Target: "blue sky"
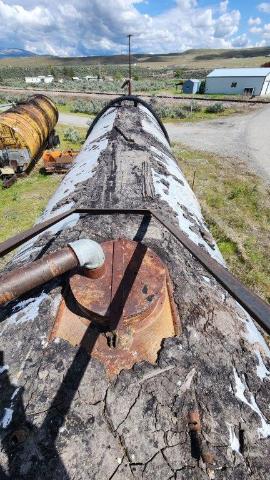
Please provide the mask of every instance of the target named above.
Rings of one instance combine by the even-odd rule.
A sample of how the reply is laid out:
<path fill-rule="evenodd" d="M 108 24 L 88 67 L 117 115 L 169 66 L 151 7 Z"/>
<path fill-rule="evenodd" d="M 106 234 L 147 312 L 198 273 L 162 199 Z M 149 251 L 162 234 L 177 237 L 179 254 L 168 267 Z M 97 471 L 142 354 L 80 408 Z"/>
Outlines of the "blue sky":
<path fill-rule="evenodd" d="M 154 53 L 180 52 L 192 48 L 234 48 L 270 45 L 270 1 L 218 0 L 95 0 L 62 0 L 58 2 L 54 0 L 0 0 L 0 48 L 23 48 L 41 54 L 50 54 L 64 56 L 106 54 L 118 54 L 126 52 L 126 35 L 134 32 L 133 47 L 135 52 Z"/>

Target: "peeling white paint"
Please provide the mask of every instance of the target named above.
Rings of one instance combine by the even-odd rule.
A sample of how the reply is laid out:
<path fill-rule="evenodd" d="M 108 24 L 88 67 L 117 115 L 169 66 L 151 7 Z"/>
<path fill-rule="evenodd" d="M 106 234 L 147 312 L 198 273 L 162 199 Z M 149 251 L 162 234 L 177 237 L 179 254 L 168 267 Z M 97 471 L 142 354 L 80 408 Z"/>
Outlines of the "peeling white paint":
<path fill-rule="evenodd" d="M 243 313 L 244 313 L 245 316 L 244 320 L 243 318 L 239 316 L 239 318 L 243 323 L 246 328 L 245 334 L 244 336 L 247 341 L 252 345 L 253 345 L 257 346 L 259 350 L 263 351 L 266 356 L 270 357 L 270 349 L 262 335 L 257 328 L 251 318 L 243 308 L 242 306 L 238 304 L 238 305 Z"/>
<path fill-rule="evenodd" d="M 240 445 L 239 440 L 236 435 L 234 430 L 234 426 L 231 424 L 227 422 L 226 422 L 229 432 L 229 436 L 230 448 L 241 455 L 240 450 Z"/>
<path fill-rule="evenodd" d="M 187 375 L 182 385 L 180 386 L 179 393 L 182 394 L 188 390 L 190 389 L 193 378 L 196 372 L 196 369 L 194 368 L 192 368 L 190 372 Z"/>
<path fill-rule="evenodd" d="M 48 203 L 46 208 L 41 216 L 38 221 L 40 223 L 44 221 L 71 210 L 74 206 L 74 202 L 69 202 L 65 204 L 58 208 L 52 213 L 52 209 L 55 207 L 55 203 L 56 202 L 52 201 L 53 197 L 51 197 Z"/>
<path fill-rule="evenodd" d="M 22 247 L 19 250 L 15 257 L 16 261 L 20 263 L 23 262 L 27 262 L 29 259 L 30 255 L 31 255 L 34 253 L 38 254 L 38 253 L 41 249 L 41 247 L 33 247 L 33 246 L 35 242 L 38 238 L 38 236 L 28 242 L 24 243 Z"/>
<path fill-rule="evenodd" d="M 203 276 L 202 275 L 203 280 L 208 283 L 211 283 L 211 281 L 209 277 Z"/>
<path fill-rule="evenodd" d="M 13 414 L 13 409 L 11 408 L 5 408 L 4 411 L 4 413 L 0 421 L 0 427 L 4 429 L 6 429 L 12 420 Z"/>
<path fill-rule="evenodd" d="M 169 177 L 158 173 L 152 168 L 152 173 L 153 183 L 156 195 L 160 195 L 161 199 L 167 203 L 177 214 L 179 226 L 182 231 L 197 245 L 204 245 L 209 254 L 220 263 L 224 263 L 222 256 L 217 247 L 213 249 L 205 241 L 202 236 L 192 230 L 191 229 L 196 221 L 194 217 L 194 222 L 190 221 L 181 207 L 181 204 L 186 205 L 188 209 L 190 205 L 188 197 L 188 192 L 184 191 L 184 187 L 180 185 L 173 177 Z M 168 193 L 164 193 L 164 185 L 162 181 L 169 182 Z M 203 221 L 202 216 L 201 219 Z"/>
<path fill-rule="evenodd" d="M 270 375 L 270 372 L 266 367 L 262 359 L 261 354 L 259 351 L 256 351 L 255 353 L 257 357 L 259 363 L 257 366 L 257 373 L 258 377 L 262 380 L 268 376 Z"/>
<path fill-rule="evenodd" d="M 157 163 L 162 163 L 166 169 L 168 175 L 163 175 L 153 168 L 151 170 L 155 193 L 161 197 L 177 214 L 179 226 L 182 231 L 197 245 L 204 245 L 209 254 L 220 263 L 225 264 L 224 260 L 215 242 L 213 240 L 214 248 L 209 245 L 200 234 L 193 231 L 194 225 L 200 226 L 203 225 L 204 229 L 208 231 L 207 227 L 203 218 L 198 200 L 191 189 L 182 172 L 172 157 L 160 151 L 155 147 L 151 145 L 151 150 L 154 159 Z M 191 218 L 187 218 L 186 211 L 188 211 Z M 168 183 L 168 187 L 164 186 Z"/>
<path fill-rule="evenodd" d="M 46 215 L 50 214 L 53 211 L 54 216 L 58 214 L 58 210 L 53 210 L 57 204 L 61 202 L 66 198 L 67 198 L 75 191 L 76 185 L 90 179 L 93 175 L 93 171 L 101 154 L 107 147 L 108 143 L 108 139 L 104 138 L 95 143 L 91 142 L 91 135 L 86 141 L 81 151 L 78 155 L 72 167 L 66 175 L 58 188 L 52 197 L 46 210 Z M 69 203 L 69 207 L 73 207 L 73 203 Z M 47 219 L 47 216 L 43 216 L 42 220 Z"/>
<path fill-rule="evenodd" d="M 88 141 L 92 142 L 96 140 L 110 131 L 111 131 L 113 125 L 117 114 L 117 108 L 113 107 L 109 109 L 108 109 L 105 114 L 101 117 L 94 127 L 89 136 L 87 140 Z M 87 141 L 85 144 L 86 145 Z"/>
<path fill-rule="evenodd" d="M 233 368 L 234 377 L 235 381 L 235 389 L 236 387 L 235 395 L 238 399 L 239 400 L 249 406 L 253 411 L 257 413 L 260 418 L 261 422 L 261 426 L 258 430 L 259 436 L 263 438 L 266 438 L 270 436 L 270 424 L 268 424 L 264 416 L 260 410 L 255 400 L 254 395 L 250 392 L 249 391 L 250 401 L 248 401 L 244 394 L 245 390 L 247 390 L 247 389 L 246 385 L 242 382 L 235 368 Z"/>
<path fill-rule="evenodd" d="M 6 408 L 4 408 L 4 412 L 2 417 L 0 421 L 0 428 L 6 429 L 11 422 L 12 420 L 14 411 L 13 406 L 14 402 L 13 402 L 16 396 L 20 389 L 20 387 L 19 387 L 17 388 L 16 388 L 11 397 L 11 403 L 10 407 Z"/>
<path fill-rule="evenodd" d="M 139 110 L 145 115 L 142 119 L 142 128 L 148 133 L 154 137 L 160 142 L 167 148 L 170 149 L 170 145 L 165 137 L 163 132 L 156 119 L 147 108 L 142 105 L 139 105 Z"/>
<path fill-rule="evenodd" d="M 30 256 L 34 253 L 37 255 L 42 250 L 43 246 L 34 247 L 35 242 L 45 234 L 42 232 L 24 244 L 14 258 L 19 262 L 27 262 Z M 59 232 L 69 228 L 73 228 L 78 223 L 80 216 L 79 214 L 73 214 L 68 217 L 58 222 L 54 225 L 46 230 L 45 232 L 54 235 Z M 50 218 L 59 214 L 60 213 L 57 208 L 51 216 L 49 213 L 48 218 L 43 216 L 38 222 L 44 221 Z"/>
<path fill-rule="evenodd" d="M 21 324 L 27 322 L 32 321 L 36 319 L 38 315 L 40 306 L 45 299 L 49 298 L 46 293 L 42 292 L 39 296 L 34 298 L 30 298 L 24 301 L 17 303 L 13 308 L 12 313 L 7 322 L 7 325 L 17 324 Z"/>
<path fill-rule="evenodd" d="M 19 391 L 21 387 L 17 387 L 13 393 L 11 397 L 11 401 L 12 400 L 15 398 Z"/>

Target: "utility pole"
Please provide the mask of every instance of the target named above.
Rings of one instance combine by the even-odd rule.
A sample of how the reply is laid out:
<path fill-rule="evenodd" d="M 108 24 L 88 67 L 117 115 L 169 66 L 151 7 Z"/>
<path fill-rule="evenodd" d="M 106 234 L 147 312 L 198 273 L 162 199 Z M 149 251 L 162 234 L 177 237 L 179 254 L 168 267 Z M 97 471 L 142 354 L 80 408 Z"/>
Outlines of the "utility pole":
<path fill-rule="evenodd" d="M 132 78 L 131 65 L 131 37 L 134 35 L 130 34 L 128 36 L 127 34 L 129 46 L 129 95 L 131 95 L 131 82 Z"/>

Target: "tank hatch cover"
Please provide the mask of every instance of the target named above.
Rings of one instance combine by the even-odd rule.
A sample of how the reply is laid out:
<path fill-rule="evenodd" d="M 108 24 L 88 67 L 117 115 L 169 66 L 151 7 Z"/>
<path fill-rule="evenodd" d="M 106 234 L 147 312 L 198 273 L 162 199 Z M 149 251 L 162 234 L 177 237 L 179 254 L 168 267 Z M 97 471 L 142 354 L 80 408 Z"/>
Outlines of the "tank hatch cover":
<path fill-rule="evenodd" d="M 124 369 L 132 367 L 136 363 L 145 360 L 154 364 L 163 339 L 179 334 L 180 324 L 173 299 L 172 288 L 167 269 L 158 256 L 149 248 L 140 243 L 128 240 L 122 239 L 102 243 L 105 256 L 105 271 L 100 278 L 89 278 L 85 272 L 81 271 L 70 277 L 68 285 L 64 294 L 50 338 L 60 337 L 74 345 L 82 345 L 91 355 L 103 363 L 110 378 Z"/>

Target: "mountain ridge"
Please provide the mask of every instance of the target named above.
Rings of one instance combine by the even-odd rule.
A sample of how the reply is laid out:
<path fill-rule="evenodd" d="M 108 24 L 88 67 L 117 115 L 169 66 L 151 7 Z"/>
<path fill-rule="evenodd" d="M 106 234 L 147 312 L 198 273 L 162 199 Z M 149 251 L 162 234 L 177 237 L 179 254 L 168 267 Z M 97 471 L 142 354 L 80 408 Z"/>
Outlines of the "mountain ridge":
<path fill-rule="evenodd" d="M 16 48 L 9 48 L 5 49 L 0 49 L 0 58 L 11 58 L 24 57 L 28 57 L 37 56 L 34 53 L 27 50 Z"/>

